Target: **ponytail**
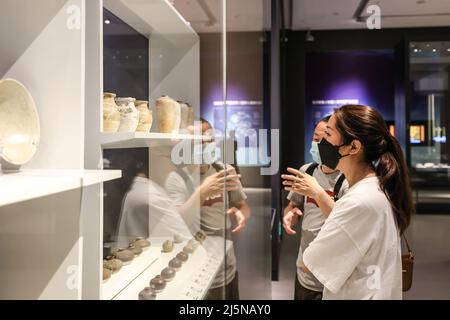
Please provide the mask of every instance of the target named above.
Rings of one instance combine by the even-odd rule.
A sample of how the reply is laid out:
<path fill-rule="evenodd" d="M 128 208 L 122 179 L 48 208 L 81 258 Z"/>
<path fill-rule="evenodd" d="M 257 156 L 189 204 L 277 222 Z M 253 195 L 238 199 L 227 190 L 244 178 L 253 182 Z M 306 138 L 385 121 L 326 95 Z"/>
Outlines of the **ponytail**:
<path fill-rule="evenodd" d="M 382 116 L 375 110 L 367 106 L 359 105 L 345 105 L 335 110 L 334 115 L 336 119 L 336 128 L 343 137 L 345 143 L 349 143 L 353 140 L 360 140 L 364 147 L 364 155 L 367 163 L 372 163 L 380 183 L 380 187 L 387 197 L 392 207 L 400 234 L 404 233 L 410 223 L 411 215 L 415 213 L 415 208 L 412 199 L 412 193 L 410 183 L 409 171 L 401 148 L 396 138 L 391 135 Z"/>
<path fill-rule="evenodd" d="M 380 155 L 378 164 L 375 169 L 380 182 L 380 187 L 386 195 L 391 205 L 401 234 L 406 230 L 410 223 L 411 215 L 415 213 L 415 209 L 412 198 L 409 174 L 403 152 L 397 139 L 390 134 L 385 137 L 386 145 L 386 151 Z"/>

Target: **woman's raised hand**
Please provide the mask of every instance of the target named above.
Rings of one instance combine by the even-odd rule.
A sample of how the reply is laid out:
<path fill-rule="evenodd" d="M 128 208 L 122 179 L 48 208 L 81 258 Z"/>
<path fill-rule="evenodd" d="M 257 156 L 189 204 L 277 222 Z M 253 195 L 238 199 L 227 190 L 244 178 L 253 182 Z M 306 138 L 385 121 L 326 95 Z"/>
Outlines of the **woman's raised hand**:
<path fill-rule="evenodd" d="M 284 189 L 288 191 L 292 191 L 301 195 L 306 196 L 312 198 L 316 198 L 323 190 L 314 177 L 293 168 L 288 168 L 287 171 L 292 174 L 284 174 L 280 177 L 285 180 L 283 181 Z"/>

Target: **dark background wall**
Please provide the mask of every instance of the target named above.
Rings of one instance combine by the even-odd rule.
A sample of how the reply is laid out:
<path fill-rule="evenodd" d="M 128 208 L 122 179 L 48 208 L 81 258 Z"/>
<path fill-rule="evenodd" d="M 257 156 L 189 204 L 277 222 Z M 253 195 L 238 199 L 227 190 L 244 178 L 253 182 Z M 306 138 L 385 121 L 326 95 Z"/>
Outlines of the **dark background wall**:
<path fill-rule="evenodd" d="M 104 19 L 110 21 L 110 24 L 104 24 L 104 37 L 103 41 L 104 49 L 104 91 L 115 93 L 119 97 L 133 97 L 139 100 L 149 100 L 149 39 L 144 36 L 106 9 L 104 9 Z"/>
<path fill-rule="evenodd" d="M 227 100 L 234 100 L 261 101 L 262 105 L 258 106 L 238 107 L 228 106 L 228 117 L 237 108 L 257 111 L 261 116 L 260 125 L 254 127 L 270 128 L 270 106 L 268 102 L 268 92 L 264 88 L 267 77 L 265 73 L 268 68 L 263 65 L 268 62 L 265 58 L 267 44 L 265 35 L 261 32 L 228 32 L 227 37 Z M 222 46 L 222 35 L 217 33 L 205 33 L 200 35 L 200 106 L 201 116 L 216 126 L 225 118 L 225 108 L 214 106 L 214 101 L 223 101 Z M 269 177 L 260 175 L 259 167 L 251 166 L 241 166 L 244 187 L 260 187 L 267 186 Z"/>
<path fill-rule="evenodd" d="M 308 142 L 312 140 L 314 127 L 323 117 L 332 113 L 334 109 L 343 103 L 330 102 L 334 100 L 356 100 L 361 104 L 372 106 L 380 112 L 386 120 L 394 121 L 395 116 L 394 95 L 395 84 L 394 79 L 394 55 L 393 50 L 347 50 L 343 51 L 311 52 L 306 53 L 305 125 L 305 162 L 312 161 L 309 151 L 310 146 Z M 324 104 L 324 100 L 331 101 Z M 323 102 L 318 104 L 318 100 Z"/>
<path fill-rule="evenodd" d="M 300 31 L 287 31 L 288 42 L 283 46 L 284 50 L 285 67 L 282 71 L 285 85 L 285 93 L 282 99 L 282 119 L 284 135 L 282 146 L 284 160 L 282 166 L 298 166 L 305 162 L 304 151 L 306 149 L 304 132 L 306 131 L 305 118 L 307 86 L 306 78 L 307 62 L 308 53 L 324 53 L 334 51 L 345 51 L 354 50 L 358 51 L 375 50 L 394 50 L 393 70 L 395 85 L 394 100 L 396 111 L 396 123 L 406 131 L 406 124 L 408 120 L 408 111 L 409 91 L 406 83 L 408 70 L 406 57 L 408 53 L 407 43 L 412 40 L 425 41 L 441 40 L 450 37 L 450 28 L 419 28 L 397 29 L 365 30 L 336 30 L 312 31 L 315 39 L 312 43 L 305 41 L 306 32 Z M 398 119 L 399 114 L 403 114 L 405 119 Z"/>
<path fill-rule="evenodd" d="M 227 100 L 263 100 L 263 42 L 262 33 L 258 32 L 232 32 L 227 34 Z M 213 121 L 213 102 L 223 100 L 222 87 L 222 35 L 215 33 L 200 34 L 200 35 L 201 97 L 201 114 L 208 120 Z"/>

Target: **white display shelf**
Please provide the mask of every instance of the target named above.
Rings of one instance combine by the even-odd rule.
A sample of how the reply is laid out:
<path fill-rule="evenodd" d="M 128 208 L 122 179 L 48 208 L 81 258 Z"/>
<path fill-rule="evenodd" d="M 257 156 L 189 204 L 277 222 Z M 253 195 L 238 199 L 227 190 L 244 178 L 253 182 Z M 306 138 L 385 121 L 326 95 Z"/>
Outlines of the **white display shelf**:
<path fill-rule="evenodd" d="M 121 170 L 22 170 L 17 172 L 5 172 L 0 177 L 0 206 L 10 205 L 15 203 L 34 199 L 50 195 L 75 189 L 92 185 L 106 181 L 113 180 L 121 177 Z"/>
<path fill-rule="evenodd" d="M 191 26 L 168 0 L 104 0 L 103 3 L 106 8 L 120 17 L 134 28 L 144 35 L 149 35 L 155 33 L 163 35 L 174 44 L 178 44 L 181 42 L 194 41 L 198 38 L 197 34 Z"/>
<path fill-rule="evenodd" d="M 188 260 L 176 274 L 175 278 L 169 282 L 163 292 L 157 294 L 157 300 L 199 300 L 203 299 L 212 283 L 219 269 L 223 264 L 225 256 L 223 252 L 224 244 L 224 239 L 220 237 L 207 237 L 202 246 L 199 246 L 195 252 L 189 256 Z M 124 289 L 120 294 L 115 297 L 115 300 L 137 300 L 140 291 L 149 285 L 150 280 L 161 273 L 162 270 L 168 266 L 169 261 L 180 252 L 187 242 L 184 242 L 179 244 L 175 244 L 174 250 L 170 253 L 163 253 L 160 258 Z M 227 240 L 227 251 L 232 248 L 232 242 Z"/>
<path fill-rule="evenodd" d="M 157 133 L 132 132 L 128 133 L 101 133 L 101 145 L 105 148 L 136 148 L 143 147 L 166 146 L 172 146 L 184 140 L 200 140 L 207 141 L 212 140 L 210 136 L 199 135 L 181 134 Z"/>
<path fill-rule="evenodd" d="M 160 258 L 161 254 L 161 245 L 152 240 L 152 246 L 146 250 L 140 255 L 134 258 L 134 260 L 128 265 L 122 267 L 120 271 L 112 275 L 110 279 L 103 283 L 101 288 L 102 292 L 102 299 L 107 300 L 111 300 L 120 292 L 132 281 L 136 278 L 146 269 L 154 263 Z"/>

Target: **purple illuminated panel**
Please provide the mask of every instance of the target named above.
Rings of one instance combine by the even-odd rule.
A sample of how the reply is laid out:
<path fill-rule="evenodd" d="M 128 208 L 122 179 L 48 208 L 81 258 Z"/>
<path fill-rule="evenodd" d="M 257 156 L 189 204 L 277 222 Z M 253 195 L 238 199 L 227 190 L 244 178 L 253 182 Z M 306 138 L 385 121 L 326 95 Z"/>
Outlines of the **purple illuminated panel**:
<path fill-rule="evenodd" d="M 378 110 L 387 121 L 393 121 L 395 112 L 394 105 L 394 53 L 390 50 L 370 50 L 366 51 L 343 51 L 306 53 L 306 94 L 305 99 L 306 103 L 305 116 L 305 138 L 307 142 L 305 146 L 305 161 L 312 161 L 309 153 L 310 145 L 315 124 L 323 117 L 332 113 L 333 109 L 343 104 L 356 103 L 368 105 Z"/>

